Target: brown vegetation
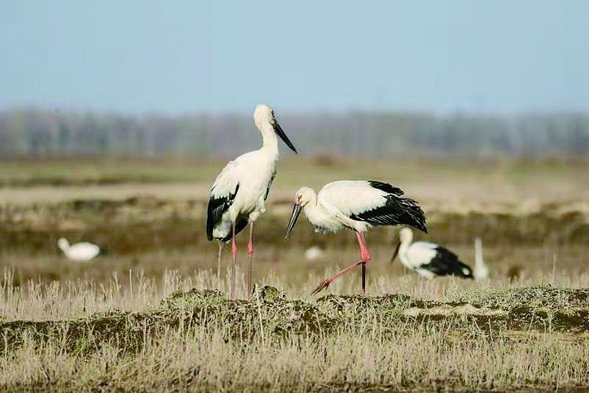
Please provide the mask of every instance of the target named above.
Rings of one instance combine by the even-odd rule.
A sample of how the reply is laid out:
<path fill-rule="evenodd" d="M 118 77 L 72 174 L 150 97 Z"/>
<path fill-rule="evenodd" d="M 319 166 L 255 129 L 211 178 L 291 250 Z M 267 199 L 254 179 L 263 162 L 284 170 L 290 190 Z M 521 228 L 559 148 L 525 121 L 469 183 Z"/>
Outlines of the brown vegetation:
<path fill-rule="evenodd" d="M 164 166 L 119 163 L 106 169 L 88 164 L 77 173 L 67 172 L 72 162 L 43 169 L 34 163 L 0 172 L 5 183 L 23 186 L 0 189 L 0 262 L 4 269 L 0 285 L 0 390 L 68 390 L 353 391 L 422 390 L 589 389 L 589 272 L 586 258 L 589 241 L 589 202 L 585 166 L 573 167 L 568 175 L 562 167 L 525 165 L 456 167 L 423 163 L 404 164 L 385 162 L 371 162 L 370 173 L 361 165 L 331 158 L 322 166 L 313 161 L 282 164 L 266 213 L 258 222 L 254 268 L 256 294 L 247 302 L 243 272 L 239 272 L 238 300 L 228 301 L 226 275 L 229 253 L 225 255 L 221 277 L 216 276 L 216 245 L 206 240 L 203 229 L 207 189 L 222 163 L 206 164 L 198 175 L 192 175 L 185 164 L 171 165 L 176 173 L 171 180 Z M 434 282 L 422 280 L 388 261 L 397 237 L 392 229 L 374 228 L 367 237 L 374 259 L 368 266 L 368 297 L 358 296 L 360 275 L 352 273 L 335 282 L 320 297 L 309 297 L 310 291 L 327 275 L 354 261 L 358 252 L 353 234 L 316 235 L 308 224 L 299 226 L 287 242 L 282 238 L 294 188 L 304 184 L 316 186 L 337 178 L 397 177 L 402 188 L 422 202 L 427 212 L 431 235 L 418 237 L 434 240 L 457 252 L 465 262 L 472 263 L 474 237 L 482 236 L 485 260 L 492 271 L 490 281 L 477 282 L 446 278 Z M 85 264 L 67 261 L 55 245 L 61 235 L 73 242 L 87 240 L 103 245 L 110 253 Z M 320 262 L 303 261 L 304 249 L 317 244 L 327 251 Z M 62 187 L 38 186 L 49 178 L 68 179 Z M 120 185 L 88 185 L 109 178 L 124 179 Z M 135 174 L 137 179 L 150 172 L 149 184 L 120 173 Z M 244 237 L 238 237 L 238 248 L 244 251 Z"/>

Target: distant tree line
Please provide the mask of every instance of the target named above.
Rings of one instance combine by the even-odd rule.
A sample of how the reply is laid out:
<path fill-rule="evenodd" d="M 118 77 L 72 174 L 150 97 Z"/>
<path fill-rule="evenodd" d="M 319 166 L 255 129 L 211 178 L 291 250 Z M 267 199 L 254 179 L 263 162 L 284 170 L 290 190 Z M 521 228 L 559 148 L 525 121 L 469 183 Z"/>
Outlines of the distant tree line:
<path fill-rule="evenodd" d="M 580 156 L 589 153 L 589 114 L 537 114 L 482 116 L 466 115 L 442 115 L 386 112 L 370 113 L 366 112 L 295 114 L 286 114 L 278 112 L 278 120 L 299 151 L 307 155 L 325 154 L 382 157 L 492 157 L 503 156 L 522 157 Z M 250 115 L 222 114 L 201 114 L 172 116 L 152 114 L 138 116 L 82 112 L 68 112 L 25 109 L 0 112 L 0 157 L 31 156 L 35 157 L 97 155 L 149 157 L 166 156 L 229 157 L 260 146 L 261 140 Z"/>

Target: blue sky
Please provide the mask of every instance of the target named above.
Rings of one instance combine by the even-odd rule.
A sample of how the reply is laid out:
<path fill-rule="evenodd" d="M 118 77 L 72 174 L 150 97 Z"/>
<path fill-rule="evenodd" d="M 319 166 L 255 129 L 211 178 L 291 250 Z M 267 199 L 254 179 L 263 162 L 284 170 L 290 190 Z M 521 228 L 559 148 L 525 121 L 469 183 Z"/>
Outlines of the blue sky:
<path fill-rule="evenodd" d="M 0 0 L 0 108 L 30 105 L 47 107 L 142 112 L 252 111 L 257 103 L 264 102 L 286 111 L 372 109 L 485 112 L 558 111 L 589 110 L 589 0 L 505 0 L 307 1 L 282 1 L 98 0 Z"/>

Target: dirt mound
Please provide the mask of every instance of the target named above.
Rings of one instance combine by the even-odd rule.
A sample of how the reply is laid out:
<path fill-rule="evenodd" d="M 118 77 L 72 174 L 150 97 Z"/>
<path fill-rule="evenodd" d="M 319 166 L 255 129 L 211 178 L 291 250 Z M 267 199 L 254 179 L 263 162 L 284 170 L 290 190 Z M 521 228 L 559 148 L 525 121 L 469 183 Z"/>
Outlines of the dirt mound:
<path fill-rule="evenodd" d="M 67 351 L 81 353 L 96 351 L 106 345 L 113 346 L 124 352 L 138 350 L 162 333 L 171 329 L 187 332 L 194 326 L 211 326 L 222 331 L 226 340 L 253 340 L 258 337 L 290 335 L 319 336 L 358 331 L 365 333 L 373 329 L 392 332 L 411 328 L 415 323 L 442 326 L 455 332 L 470 331 L 473 323 L 483 331 L 527 331 L 589 333 L 589 291 L 580 289 L 561 289 L 548 286 L 530 287 L 483 295 L 471 302 L 423 302 L 402 294 L 395 294 L 373 297 L 327 295 L 314 301 L 292 300 L 276 288 L 266 286 L 256 289 L 250 301 L 228 299 L 218 291 L 193 289 L 186 291 L 178 291 L 162 301 L 158 308 L 137 312 L 125 312 L 118 310 L 95 314 L 87 318 L 75 320 L 37 321 L 5 321 L 0 323 L 4 338 L 0 344 L 0 351 L 12 351 L 26 344 L 58 340 Z"/>

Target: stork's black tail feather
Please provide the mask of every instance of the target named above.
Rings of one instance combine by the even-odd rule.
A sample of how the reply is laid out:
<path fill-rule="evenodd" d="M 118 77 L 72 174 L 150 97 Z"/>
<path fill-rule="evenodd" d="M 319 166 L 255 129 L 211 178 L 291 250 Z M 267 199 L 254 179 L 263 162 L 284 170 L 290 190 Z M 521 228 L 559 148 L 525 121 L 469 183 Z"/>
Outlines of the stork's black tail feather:
<path fill-rule="evenodd" d="M 361 221 L 365 221 L 375 225 L 407 225 L 427 233 L 426 220 L 424 212 L 416 201 L 410 198 L 404 197 L 402 190 L 389 184 L 376 181 L 369 181 L 369 184 L 374 188 L 378 189 L 387 193 L 386 198 L 386 204 L 375 209 L 357 214 L 351 215 L 350 218 Z"/>
<path fill-rule="evenodd" d="M 236 236 L 239 233 L 248 225 L 249 221 L 248 219 L 244 217 L 245 218 L 238 218 L 236 225 L 235 232 Z M 221 239 L 216 239 L 224 243 L 230 241 L 232 238 L 232 233 L 229 233 L 227 236 Z"/>
<path fill-rule="evenodd" d="M 408 225 L 419 230 L 423 231 L 424 233 L 428 233 L 425 215 L 423 211 L 419 205 L 415 200 L 408 198 L 402 198 L 397 198 L 397 203 L 403 206 L 402 213 L 399 218 L 401 224 Z"/>
<path fill-rule="evenodd" d="M 214 197 L 213 195 L 214 187 L 211 191 L 211 196 L 208 203 L 207 210 L 207 219 L 206 230 L 208 241 L 213 241 L 213 232 L 214 228 L 222 218 L 223 214 L 229 209 L 239 189 L 239 184 L 237 184 L 234 192 L 221 197 Z M 247 218 L 245 224 L 240 229 L 240 221 L 239 218 L 236 227 L 236 234 L 244 228 L 247 224 Z M 231 239 L 231 234 L 229 234 L 229 239 Z"/>
<path fill-rule="evenodd" d="M 436 257 L 427 265 L 427 269 L 440 276 L 450 275 L 452 276 L 456 276 L 467 279 L 473 279 L 472 269 L 468 266 L 459 260 L 457 255 L 444 247 L 438 246 L 436 249 Z"/>

